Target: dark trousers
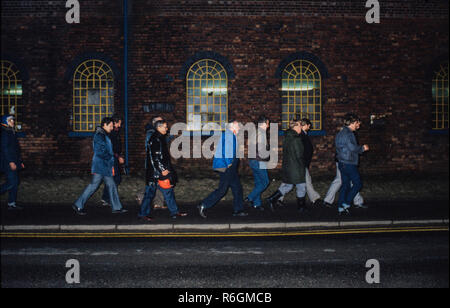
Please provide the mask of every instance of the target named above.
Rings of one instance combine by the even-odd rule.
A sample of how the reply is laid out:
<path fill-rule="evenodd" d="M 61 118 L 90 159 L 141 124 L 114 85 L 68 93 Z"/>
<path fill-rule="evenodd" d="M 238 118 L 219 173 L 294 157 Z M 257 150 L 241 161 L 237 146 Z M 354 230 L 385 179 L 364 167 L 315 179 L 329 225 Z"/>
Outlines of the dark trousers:
<path fill-rule="evenodd" d="M 243 191 L 239 176 L 238 171 L 239 160 L 235 159 L 231 167 L 230 167 L 224 172 L 220 173 L 220 178 L 219 187 L 208 196 L 202 203 L 205 207 L 207 209 L 212 207 L 220 201 L 226 194 L 229 188 L 231 188 L 233 195 L 233 208 L 234 212 L 238 212 L 243 211 Z"/>
<path fill-rule="evenodd" d="M 18 172 L 17 170 L 13 171 L 12 170 L 8 168 L 9 169 L 5 172 L 6 178 L 6 183 L 2 184 L 0 187 L 0 194 L 4 194 L 7 190 L 8 192 L 8 204 L 12 204 L 16 202 L 19 183 L 20 183 L 19 179 Z"/>
<path fill-rule="evenodd" d="M 351 205 L 351 203 L 362 187 L 362 183 L 358 168 L 356 165 L 354 165 L 339 163 L 338 166 L 341 173 L 342 184 L 341 188 L 338 203 L 339 208 L 344 204 Z"/>

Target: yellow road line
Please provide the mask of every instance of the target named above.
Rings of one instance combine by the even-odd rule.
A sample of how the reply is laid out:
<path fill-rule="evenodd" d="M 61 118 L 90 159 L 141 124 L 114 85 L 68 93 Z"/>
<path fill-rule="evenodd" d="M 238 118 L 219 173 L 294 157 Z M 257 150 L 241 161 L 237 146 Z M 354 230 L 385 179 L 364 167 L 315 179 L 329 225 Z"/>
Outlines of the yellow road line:
<path fill-rule="evenodd" d="M 360 234 L 377 233 L 395 233 L 418 232 L 449 231 L 449 226 L 436 226 L 432 227 L 419 227 L 375 228 L 334 229 L 299 231 L 274 231 L 270 232 L 266 231 L 256 232 L 200 232 L 202 233 L 182 232 L 154 233 L 136 233 L 132 232 L 122 233 L 117 232 L 113 233 L 105 233 L 99 232 L 95 233 L 89 232 L 82 233 L 58 232 L 53 233 L 11 232 L 4 232 L 0 233 L 0 238 L 186 238 L 190 237 L 194 238 L 223 237 L 264 237 L 297 236 L 326 235 Z"/>

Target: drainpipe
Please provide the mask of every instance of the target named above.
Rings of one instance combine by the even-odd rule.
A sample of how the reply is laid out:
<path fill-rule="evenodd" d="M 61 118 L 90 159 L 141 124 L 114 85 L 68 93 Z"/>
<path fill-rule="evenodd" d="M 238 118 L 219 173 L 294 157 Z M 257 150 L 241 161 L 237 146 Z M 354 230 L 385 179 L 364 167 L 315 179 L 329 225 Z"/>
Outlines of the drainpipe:
<path fill-rule="evenodd" d="M 128 175 L 129 168 L 129 164 L 128 141 L 128 0 L 123 0 L 123 7 L 124 39 L 124 107 L 125 141 L 125 166 L 126 172 Z"/>

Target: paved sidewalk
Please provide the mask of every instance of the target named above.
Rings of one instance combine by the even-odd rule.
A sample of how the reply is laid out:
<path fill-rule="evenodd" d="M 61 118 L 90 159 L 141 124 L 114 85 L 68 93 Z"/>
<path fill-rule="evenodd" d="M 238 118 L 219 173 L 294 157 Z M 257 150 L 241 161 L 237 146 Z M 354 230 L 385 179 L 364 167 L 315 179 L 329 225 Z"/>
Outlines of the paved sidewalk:
<path fill-rule="evenodd" d="M 362 226 L 372 226 L 442 224 L 448 224 L 449 208 L 447 201 L 423 201 L 386 202 L 379 201 L 368 204 L 369 209 L 353 209 L 349 216 L 339 216 L 336 208 L 312 207 L 305 213 L 298 213 L 295 203 L 290 203 L 285 207 L 279 208 L 273 213 L 268 210 L 260 211 L 248 209 L 248 217 L 232 217 L 232 206 L 230 202 L 221 202 L 207 212 L 208 218 L 204 219 L 199 216 L 196 205 L 180 202 L 180 210 L 185 211 L 190 215 L 175 220 L 170 218 L 168 210 L 164 209 L 153 210 L 152 216 L 156 219 L 152 222 L 143 222 L 137 218 L 139 207 L 135 204 L 124 205 L 130 212 L 123 214 L 112 214 L 110 207 L 101 207 L 94 203 L 87 203 L 87 216 L 79 216 L 74 213 L 70 204 L 50 205 L 42 205 L 24 204 L 24 210 L 20 211 L 7 210 L 6 205 L 2 204 L 1 211 L 1 231 L 118 231 L 193 230 L 200 231 L 214 230 L 231 231 L 235 230 L 302 229 L 327 228 Z"/>

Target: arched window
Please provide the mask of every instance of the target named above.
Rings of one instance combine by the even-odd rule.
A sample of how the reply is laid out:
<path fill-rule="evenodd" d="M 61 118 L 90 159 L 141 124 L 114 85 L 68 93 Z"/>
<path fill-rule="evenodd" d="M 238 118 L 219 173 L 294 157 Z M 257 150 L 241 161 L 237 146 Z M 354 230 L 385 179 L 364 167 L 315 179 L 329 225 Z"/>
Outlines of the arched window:
<path fill-rule="evenodd" d="M 432 110 L 432 127 L 434 130 L 445 129 L 449 129 L 449 62 L 447 61 L 442 63 L 438 69 L 434 73 L 432 84 L 433 107 Z"/>
<path fill-rule="evenodd" d="M 228 89 L 227 91 L 228 79 L 227 74 L 223 66 L 217 61 L 210 59 L 204 59 L 194 63 L 188 70 L 186 79 L 187 87 L 187 120 L 188 130 L 195 131 L 212 128 L 213 124 L 217 125 L 224 131 L 228 118 Z"/>
<path fill-rule="evenodd" d="M 104 61 L 92 59 L 83 62 L 75 69 L 73 80 L 73 130 L 76 132 L 91 132 L 95 131 L 96 127 L 100 125 L 102 119 L 112 115 L 114 111 L 114 75 L 110 67 Z"/>
<path fill-rule="evenodd" d="M 287 65 L 282 72 L 282 129 L 289 129 L 289 121 L 296 117 L 307 118 L 312 122 L 311 130 L 322 130 L 322 92 L 321 75 L 318 69 L 312 62 L 305 60 L 295 60 Z"/>
<path fill-rule="evenodd" d="M 8 114 L 14 114 L 16 118 L 16 129 L 21 129 L 22 107 L 22 81 L 20 77 L 20 73 L 18 69 L 15 64 L 9 61 L 3 60 L 1 62 L 1 98 L 0 109 L 1 115 Z"/>

